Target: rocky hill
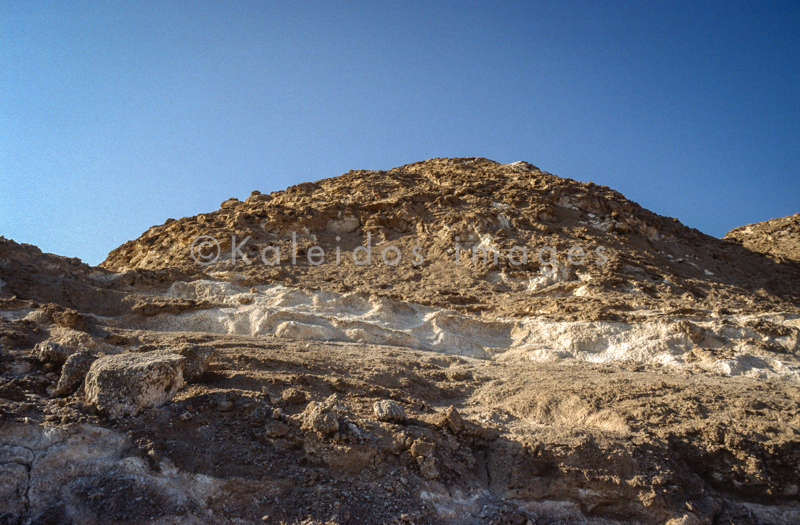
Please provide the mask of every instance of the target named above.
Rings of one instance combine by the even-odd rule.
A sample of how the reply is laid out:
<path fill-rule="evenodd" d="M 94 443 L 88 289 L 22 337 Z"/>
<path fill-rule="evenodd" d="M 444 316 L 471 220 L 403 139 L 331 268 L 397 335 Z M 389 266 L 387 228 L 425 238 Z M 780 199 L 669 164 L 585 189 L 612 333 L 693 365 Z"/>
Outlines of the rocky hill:
<path fill-rule="evenodd" d="M 225 201 L 220 210 L 165 223 L 113 251 L 99 268 L 0 237 L 0 523 L 163 524 L 557 524 L 797 524 L 800 518 L 800 271 L 792 254 L 798 216 L 737 229 L 720 241 L 641 208 L 610 188 L 559 178 L 523 162 L 504 165 L 480 158 L 431 160 L 380 172 L 359 171 L 273 193 Z"/>
<path fill-rule="evenodd" d="M 112 251 L 101 266 L 112 271 L 173 268 L 219 276 L 228 271 L 230 278 L 245 285 L 277 282 L 305 288 L 343 292 L 381 293 L 399 300 L 508 317 L 543 315 L 565 319 L 624 319 L 632 309 L 668 312 L 684 308 L 736 311 L 796 310 L 800 302 L 798 271 L 731 242 L 717 239 L 646 210 L 608 187 L 559 178 L 524 162 L 505 165 L 481 158 L 428 160 L 385 171 L 353 171 L 338 177 L 300 185 L 266 195 L 255 192 L 244 202 L 228 199 L 219 210 L 154 226 L 140 237 Z M 202 234 L 219 240 L 221 253 L 217 263 L 204 267 L 191 258 L 191 244 Z M 352 259 L 353 249 L 367 245 L 367 235 L 372 246 L 371 265 L 357 266 Z M 253 264 L 246 264 L 241 257 L 232 264 L 231 239 L 249 240 L 241 251 Z M 319 245 L 326 257 L 311 257 L 317 266 L 309 264 L 308 250 Z M 398 255 L 390 247 L 399 250 L 400 262 L 390 267 L 380 256 L 386 248 L 387 261 L 394 263 Z M 275 249 L 259 254 L 269 245 L 280 249 L 280 264 L 275 266 Z M 586 256 L 569 258 L 569 249 L 575 246 Z M 420 247 L 422 264 L 416 266 L 413 247 Z M 292 264 L 292 233 L 296 239 L 296 264 Z M 512 251 L 515 246 L 528 249 L 526 263 L 520 250 Z M 557 254 L 557 268 L 550 264 L 552 253 Z M 338 246 L 342 255 L 337 266 L 335 254 Z"/>

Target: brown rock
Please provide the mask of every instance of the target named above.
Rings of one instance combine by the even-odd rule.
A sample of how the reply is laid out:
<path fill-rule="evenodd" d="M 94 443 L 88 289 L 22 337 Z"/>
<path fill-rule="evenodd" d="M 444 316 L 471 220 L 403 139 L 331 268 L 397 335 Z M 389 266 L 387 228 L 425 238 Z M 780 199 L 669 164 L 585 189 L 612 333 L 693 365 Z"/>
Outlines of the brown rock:
<path fill-rule="evenodd" d="M 318 405 L 312 402 L 306 410 L 304 418 L 304 426 L 322 434 L 331 434 L 339 430 L 339 426 L 338 419 L 336 413 L 323 405 Z"/>
<path fill-rule="evenodd" d="M 284 423 L 277 421 L 272 421 L 266 425 L 265 432 L 265 436 L 271 438 L 283 437 L 287 436 L 290 432 L 291 428 Z"/>
<path fill-rule="evenodd" d="M 416 439 L 412 444 L 409 450 L 413 456 L 417 457 L 421 456 L 426 457 L 432 456 L 434 452 L 435 448 L 435 444 L 421 439 Z"/>
<path fill-rule="evenodd" d="M 287 403 L 292 404 L 299 404 L 304 402 L 308 399 L 306 393 L 298 389 L 294 388 L 288 388 L 282 392 L 281 398 Z"/>
<path fill-rule="evenodd" d="M 43 307 L 44 312 L 50 316 L 57 325 L 67 328 L 69 328 L 80 331 L 87 331 L 89 328 L 84 316 L 74 309 L 67 308 L 54 304 L 48 304 Z"/>
<path fill-rule="evenodd" d="M 457 433 L 461 432 L 464 428 L 464 423 L 462 418 L 459 412 L 455 408 L 451 406 L 445 413 L 447 422 L 449 427 L 453 433 Z"/>

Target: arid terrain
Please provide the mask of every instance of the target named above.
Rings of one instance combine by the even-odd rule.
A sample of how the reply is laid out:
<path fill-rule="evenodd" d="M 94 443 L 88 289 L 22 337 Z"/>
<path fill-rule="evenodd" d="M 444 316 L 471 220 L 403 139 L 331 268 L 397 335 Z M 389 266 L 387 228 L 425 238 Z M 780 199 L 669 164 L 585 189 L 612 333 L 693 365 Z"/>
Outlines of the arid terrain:
<path fill-rule="evenodd" d="M 0 524 L 261 524 L 615 524 L 797 524 L 800 514 L 800 214 L 737 228 L 720 240 L 648 211 L 608 187 L 556 177 L 525 162 L 502 164 L 480 158 L 426 160 L 387 171 L 358 171 L 222 204 L 219 210 L 166 222 L 112 251 L 97 268 L 0 237 Z"/>

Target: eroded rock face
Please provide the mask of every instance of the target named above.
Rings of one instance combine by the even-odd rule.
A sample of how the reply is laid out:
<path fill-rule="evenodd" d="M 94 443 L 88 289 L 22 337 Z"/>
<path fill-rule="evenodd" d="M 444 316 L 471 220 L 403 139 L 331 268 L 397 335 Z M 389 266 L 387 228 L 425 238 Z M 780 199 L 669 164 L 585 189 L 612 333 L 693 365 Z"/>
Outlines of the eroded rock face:
<path fill-rule="evenodd" d="M 320 340 L 333 340 L 337 338 L 336 332 L 329 328 L 317 325 L 312 325 L 294 321 L 287 321 L 278 326 L 275 333 L 277 337 L 293 339 Z"/>
<path fill-rule="evenodd" d="M 171 399 L 184 382 L 183 372 L 187 358 L 176 354 L 151 352 L 122 354 L 104 357 L 93 363 L 86 377 L 85 389 L 87 400 L 91 403 L 104 415 L 110 419 L 118 419 L 124 416 L 136 415 L 146 408 L 158 406 Z"/>
<path fill-rule="evenodd" d="M 208 523 L 251 522 L 466 523 L 800 523 L 797 496 L 800 313 L 797 272 L 773 253 L 710 238 L 638 207 L 610 189 L 554 177 L 526 163 L 502 165 L 481 159 L 436 159 L 384 172 L 361 172 L 230 203 L 217 212 L 164 223 L 109 256 L 109 269 L 138 268 L 115 274 L 0 240 L 0 523 Z M 282 268 L 230 267 L 228 243 L 217 266 L 197 269 L 190 264 L 186 247 L 195 235 L 222 232 L 281 248 Z M 324 246 L 328 260 L 320 267 L 286 264 L 293 230 L 298 233 L 300 263 L 312 245 Z M 545 276 L 535 250 L 543 245 L 558 246 L 558 272 Z M 97 363 L 84 392 L 79 383 L 91 356 L 73 350 L 84 346 L 99 354 L 125 352 Z M 355 268 L 350 252 L 372 239 L 372 266 Z M 500 249 L 500 261 L 472 265 L 471 247 Z M 379 262 L 385 244 L 397 244 L 405 259 L 395 268 Z M 578 243 L 587 250 L 586 265 L 568 266 L 566 249 Z M 528 246 L 528 264 L 515 265 L 505 257 L 514 244 Z M 45 360 L 31 359 L 31 348 L 46 337 L 65 346 L 47 345 Z M 408 251 L 414 244 L 425 245 L 426 265 L 412 267 Z M 793 230 L 780 224 L 770 235 L 788 249 Z M 608 263 L 600 267 L 592 246 L 607 246 Z M 146 408 L 167 401 L 183 381 L 198 381 L 155 410 Z M 68 399 L 48 399 L 52 389 L 77 392 Z M 219 373 L 201 376 L 216 354 Z M 453 263 L 456 236 L 460 238 L 461 264 Z M 334 263 L 335 246 L 342 247 L 343 265 Z"/>
<path fill-rule="evenodd" d="M 333 233 L 340 234 L 349 233 L 353 232 L 359 228 L 361 224 L 359 218 L 352 216 L 347 216 L 329 221 L 326 226 L 329 231 Z"/>
<path fill-rule="evenodd" d="M 0 438 L 0 523 L 79 523 L 89 525 L 116 523 L 164 523 L 165 517 L 171 517 L 168 522 L 185 524 L 208 523 L 208 513 L 203 507 L 206 496 L 217 495 L 221 483 L 204 476 L 178 473 L 168 460 L 161 460 L 155 469 L 151 469 L 146 461 L 139 457 L 129 455 L 131 442 L 124 434 L 88 425 L 78 425 L 56 429 L 30 425 L 9 424 L 3 427 L 4 432 Z"/>
<path fill-rule="evenodd" d="M 174 314 L 193 310 L 204 309 L 212 306 L 206 301 L 195 301 L 177 298 L 149 297 L 150 298 L 137 300 L 132 307 L 132 311 L 139 314 L 147 316 L 162 314 Z"/>

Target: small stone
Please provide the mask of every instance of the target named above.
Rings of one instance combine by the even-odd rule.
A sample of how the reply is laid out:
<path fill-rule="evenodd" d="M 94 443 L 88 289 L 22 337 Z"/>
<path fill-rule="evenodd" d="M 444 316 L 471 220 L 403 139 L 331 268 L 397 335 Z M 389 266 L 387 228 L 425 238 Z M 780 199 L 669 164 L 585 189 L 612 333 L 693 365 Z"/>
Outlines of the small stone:
<path fill-rule="evenodd" d="M 179 417 L 179 420 L 183 422 L 187 422 L 188 421 L 192 418 L 192 414 L 190 412 L 186 411 L 187 412 L 183 412 Z"/>
<path fill-rule="evenodd" d="M 403 407 L 393 400 L 383 400 L 375 402 L 373 409 L 375 417 L 378 421 L 401 423 L 405 422 L 407 418 Z"/>
<path fill-rule="evenodd" d="M 415 457 L 428 457 L 433 455 L 435 448 L 435 444 L 425 441 L 421 439 L 418 439 L 412 442 L 410 449 L 411 454 Z"/>
<path fill-rule="evenodd" d="M 433 480 L 439 477 L 439 473 L 435 466 L 436 461 L 434 457 L 429 457 L 422 460 L 420 467 L 420 473 L 427 479 Z"/>
<path fill-rule="evenodd" d="M 450 428 L 453 433 L 459 433 L 464 427 L 463 419 L 455 407 L 451 406 L 446 413 L 446 418 Z"/>
<path fill-rule="evenodd" d="M 295 388 L 289 388 L 284 390 L 281 397 L 286 402 L 290 404 L 299 404 L 305 402 L 307 399 L 306 393 L 302 391 Z"/>
<path fill-rule="evenodd" d="M 217 400 L 217 404 L 216 409 L 219 412 L 226 412 L 231 411 L 234 407 L 234 403 L 230 400 L 226 398 L 222 398 Z"/>
<path fill-rule="evenodd" d="M 282 417 L 282 412 L 281 408 L 275 408 L 272 412 L 272 419 L 275 420 L 280 420 Z"/>
<path fill-rule="evenodd" d="M 329 408 L 312 402 L 307 408 L 304 419 L 305 426 L 314 430 L 322 434 L 331 434 L 337 432 L 339 428 L 338 418 L 335 412 Z"/>
<path fill-rule="evenodd" d="M 56 363 L 60 364 L 65 362 L 71 353 L 63 346 L 57 343 L 50 341 L 45 341 L 36 345 L 34 349 L 34 357 L 39 361 L 45 363 Z"/>
<path fill-rule="evenodd" d="M 265 436 L 269 438 L 274 438 L 287 436 L 290 432 L 290 427 L 284 423 L 280 422 L 271 422 L 266 425 L 265 430 Z"/>

